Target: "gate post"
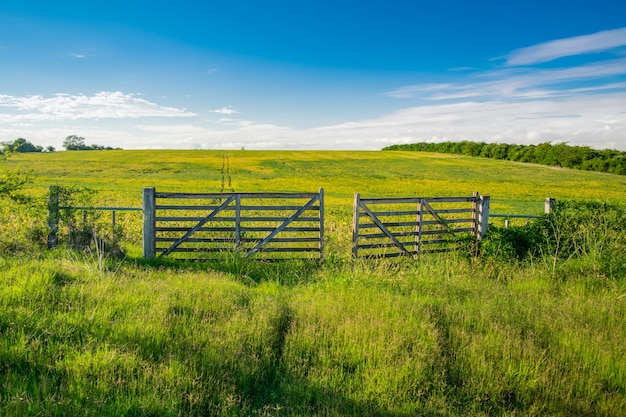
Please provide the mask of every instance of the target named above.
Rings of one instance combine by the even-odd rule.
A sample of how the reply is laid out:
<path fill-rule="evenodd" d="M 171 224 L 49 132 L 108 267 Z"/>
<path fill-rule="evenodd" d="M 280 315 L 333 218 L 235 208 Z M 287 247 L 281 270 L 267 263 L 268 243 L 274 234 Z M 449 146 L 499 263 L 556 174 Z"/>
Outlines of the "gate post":
<path fill-rule="evenodd" d="M 58 236 L 59 210 L 59 194 L 60 186 L 54 185 L 49 187 L 48 200 L 48 225 L 49 229 L 47 245 L 48 249 L 52 249 L 58 245 Z"/>
<path fill-rule="evenodd" d="M 235 252 L 239 253 L 241 246 L 241 194 L 237 193 L 235 196 Z"/>
<path fill-rule="evenodd" d="M 156 222 L 156 205 L 155 196 L 156 192 L 154 187 L 143 189 L 143 254 L 144 258 L 153 258 L 156 253 L 156 238 L 155 234 Z"/>
<path fill-rule="evenodd" d="M 353 222 L 352 251 L 352 255 L 355 260 L 358 256 L 358 238 L 359 232 L 360 200 L 360 194 L 356 193 L 354 198 L 353 217 Z"/>
<path fill-rule="evenodd" d="M 545 210 L 544 210 L 546 214 L 550 214 L 554 209 L 554 204 L 555 206 L 556 199 L 547 197 L 545 200 Z"/>
<path fill-rule="evenodd" d="M 473 192 L 472 215 L 472 221 L 474 229 L 474 234 L 476 239 L 480 239 L 479 229 L 480 227 L 479 221 L 480 203 L 480 197 L 479 192 Z"/>
<path fill-rule="evenodd" d="M 483 238 L 487 231 L 488 227 L 489 214 L 490 204 L 490 196 L 481 196 L 479 202 L 478 225 L 478 236 L 477 236 L 479 240 Z"/>

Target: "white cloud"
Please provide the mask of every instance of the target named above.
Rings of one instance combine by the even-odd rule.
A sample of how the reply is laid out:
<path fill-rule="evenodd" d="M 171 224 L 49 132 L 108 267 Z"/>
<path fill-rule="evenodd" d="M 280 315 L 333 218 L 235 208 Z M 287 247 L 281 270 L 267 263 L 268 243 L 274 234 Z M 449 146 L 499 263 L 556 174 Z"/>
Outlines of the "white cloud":
<path fill-rule="evenodd" d="M 413 107 L 377 118 L 315 129 L 311 133 L 322 143 L 324 139 L 359 138 L 361 143 L 375 144 L 408 143 L 420 141 L 462 140 L 504 142 L 526 144 L 550 141 L 565 141 L 571 144 L 626 149 L 626 114 L 621 110 L 626 98 L 626 92 L 609 94 L 581 96 L 575 100 L 559 99 L 536 101 L 507 101 L 467 102 Z"/>
<path fill-rule="evenodd" d="M 274 124 L 249 122 L 245 124 L 219 125 L 212 122 L 193 119 L 192 123 L 180 123 L 161 120 L 153 124 L 130 125 L 128 121 L 119 121 L 124 125 L 116 126 L 117 121 L 109 120 L 103 129 L 89 121 L 77 121 L 75 125 L 41 129 L 45 123 L 19 127 L 0 126 L 0 137 L 24 137 L 37 144 L 60 148 L 62 137 L 76 133 L 87 138 L 88 142 L 128 149 L 239 149 L 243 147 L 247 149 L 378 149 L 391 144 L 424 141 L 463 140 L 533 144 L 544 142 L 565 141 L 573 145 L 588 145 L 600 148 L 616 148 L 626 151 L 626 112 L 622 109 L 626 99 L 626 91 L 613 93 L 583 95 L 573 98 L 560 98 L 515 101 L 495 100 L 482 102 L 474 101 L 415 106 L 374 118 L 300 130 Z"/>
<path fill-rule="evenodd" d="M 126 94 L 119 92 L 101 92 L 90 96 L 80 95 L 58 94 L 51 97 L 36 96 L 20 97 L 5 95 L 0 95 L 0 107 L 14 109 L 13 113 L 0 113 L 0 121 L 6 122 L 75 120 L 80 119 L 116 119 L 150 117 L 189 117 L 197 115 L 182 109 L 161 106 L 144 99 L 138 98 L 131 94 Z"/>
<path fill-rule="evenodd" d="M 240 112 L 231 106 L 227 106 L 219 109 L 212 110 L 208 111 L 211 113 L 215 113 L 227 115 L 237 114 Z"/>
<path fill-rule="evenodd" d="M 626 93 L 581 96 L 575 100 L 559 99 L 536 101 L 501 101 L 453 103 L 412 107 L 376 118 L 302 130 L 298 130 L 271 124 L 250 123 L 245 126 L 233 125 L 221 130 L 206 127 L 202 128 L 192 125 L 179 125 L 166 128 L 159 126 L 150 129 L 150 145 L 128 143 L 123 147 L 191 148 L 188 138 L 193 138 L 194 148 L 197 144 L 203 149 L 298 149 L 378 149 L 391 144 L 424 141 L 464 140 L 529 144 L 533 143 L 565 141 L 573 145 L 587 145 L 603 148 L 617 148 L 626 150 L 626 115 L 620 104 L 626 102 Z"/>
<path fill-rule="evenodd" d="M 69 56 L 73 58 L 80 59 L 85 59 L 91 55 L 89 52 L 82 51 L 80 52 L 72 52 L 68 53 Z"/>
<path fill-rule="evenodd" d="M 582 54 L 595 53 L 611 49 L 626 45 L 626 28 L 609 30 L 587 35 L 551 41 L 513 51 L 507 57 L 507 65 L 512 66 L 529 65 L 551 61 L 563 57 Z"/>
<path fill-rule="evenodd" d="M 602 84 L 603 79 L 626 75 L 626 59 L 621 58 L 591 63 L 574 67 L 547 69 L 534 69 L 530 68 L 518 69 L 501 69 L 475 74 L 455 83 L 429 83 L 406 86 L 401 87 L 385 94 L 391 97 L 404 98 L 418 97 L 431 100 L 455 100 L 472 98 L 495 99 L 521 99 L 547 97 L 555 97 L 588 93 L 595 90 L 605 90 L 609 88 L 624 88 L 623 83 Z M 580 83 L 594 82 L 594 84 L 581 89 Z M 564 83 L 569 83 L 569 87 L 563 87 Z"/>

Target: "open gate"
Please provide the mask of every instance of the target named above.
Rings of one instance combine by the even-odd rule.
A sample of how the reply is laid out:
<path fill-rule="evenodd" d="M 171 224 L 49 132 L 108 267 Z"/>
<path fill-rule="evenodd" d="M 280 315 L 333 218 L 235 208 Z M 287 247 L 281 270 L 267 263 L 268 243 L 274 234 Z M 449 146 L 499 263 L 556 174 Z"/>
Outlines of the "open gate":
<path fill-rule="evenodd" d="M 472 234 L 478 239 L 483 236 L 487 228 L 489 205 L 489 197 L 475 194 L 470 197 L 421 197 L 399 198 L 361 198 L 359 194 L 355 194 L 353 224 L 353 258 L 362 257 L 366 258 L 379 257 L 418 256 L 421 254 L 456 250 L 455 236 L 464 233 Z"/>
<path fill-rule="evenodd" d="M 153 188 L 145 188 L 144 193 L 144 257 L 165 256 L 171 255 L 179 259 L 198 260 L 217 258 L 226 253 L 236 252 L 246 257 L 255 257 L 265 259 L 321 258 L 323 254 L 324 209 L 323 188 L 317 193 L 172 193 L 158 192 Z"/>

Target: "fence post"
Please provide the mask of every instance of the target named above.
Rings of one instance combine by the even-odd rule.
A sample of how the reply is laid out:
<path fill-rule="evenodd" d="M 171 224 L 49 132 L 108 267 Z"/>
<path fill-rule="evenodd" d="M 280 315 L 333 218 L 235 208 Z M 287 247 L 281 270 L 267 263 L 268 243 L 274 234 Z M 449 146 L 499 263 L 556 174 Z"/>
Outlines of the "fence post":
<path fill-rule="evenodd" d="M 415 252 L 417 257 L 421 256 L 420 255 L 423 225 L 423 219 L 424 199 L 420 199 L 417 207 L 418 211 L 416 229 L 416 238 Z"/>
<path fill-rule="evenodd" d="M 480 227 L 479 223 L 480 201 L 480 199 L 479 192 L 474 192 L 473 195 L 473 205 L 472 218 L 474 229 L 474 233 L 476 238 L 478 239 L 480 238 L 479 231 L 479 227 Z"/>
<path fill-rule="evenodd" d="M 550 214 L 553 211 L 556 200 L 555 198 L 546 198 L 545 201 L 545 212 L 546 214 Z"/>
<path fill-rule="evenodd" d="M 325 217 L 324 208 L 324 189 L 320 187 L 319 192 L 319 230 L 320 228 L 319 237 L 320 240 L 319 245 L 320 255 L 320 259 L 323 259 L 324 255 L 324 215 Z"/>
<path fill-rule="evenodd" d="M 153 258 L 156 253 L 156 239 L 155 241 L 156 215 L 155 188 L 143 188 L 143 254 L 144 258 Z"/>
<path fill-rule="evenodd" d="M 478 219 L 478 234 L 477 238 L 482 239 L 485 235 L 487 231 L 488 227 L 489 214 L 490 204 L 490 196 L 481 196 L 480 199 Z"/>
<path fill-rule="evenodd" d="M 359 232 L 360 200 L 360 194 L 356 193 L 354 198 L 353 215 L 353 222 L 352 251 L 352 255 L 355 260 L 358 256 L 358 238 Z"/>
<path fill-rule="evenodd" d="M 239 252 L 241 248 L 241 194 L 237 193 L 235 196 L 235 248 L 236 252 Z"/>
<path fill-rule="evenodd" d="M 48 205 L 48 224 L 49 230 L 47 244 L 48 249 L 55 248 L 58 244 L 58 234 L 59 212 L 59 195 L 60 187 L 55 185 L 49 187 L 48 200 L 47 207 Z"/>

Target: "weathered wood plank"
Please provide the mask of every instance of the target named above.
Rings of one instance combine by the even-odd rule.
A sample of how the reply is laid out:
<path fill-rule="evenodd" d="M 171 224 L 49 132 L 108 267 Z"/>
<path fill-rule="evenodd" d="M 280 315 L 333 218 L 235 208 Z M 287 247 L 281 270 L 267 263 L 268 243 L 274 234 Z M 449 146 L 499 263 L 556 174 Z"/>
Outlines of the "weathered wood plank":
<path fill-rule="evenodd" d="M 393 248 L 397 250 L 398 250 L 397 246 L 392 242 L 386 242 L 388 243 L 383 243 L 363 244 L 359 244 L 359 249 L 368 249 L 387 248 Z M 405 243 L 409 245 L 413 245 L 413 244 L 412 240 L 411 242 L 402 242 L 400 243 Z"/>
<path fill-rule="evenodd" d="M 270 222 L 282 222 L 288 219 L 285 217 L 240 217 L 239 219 L 236 217 L 220 217 L 216 216 L 211 220 L 215 222 L 229 222 L 233 223 L 240 222 L 253 222 L 257 223 Z M 163 216 L 161 217 L 156 217 L 156 222 L 199 222 L 207 216 Z M 293 220 L 294 223 L 299 222 L 319 222 L 319 218 L 307 217 L 301 217 Z"/>
<path fill-rule="evenodd" d="M 297 253 L 319 253 L 319 247 L 282 247 L 284 248 L 276 247 L 272 247 L 264 246 L 258 251 L 265 253 L 292 253 L 290 252 Z"/>
<path fill-rule="evenodd" d="M 527 215 L 507 214 L 497 214 L 491 213 L 490 212 L 489 217 L 505 218 L 509 218 L 511 219 L 515 218 L 526 219 L 537 219 L 542 217 L 543 216 L 535 215 Z"/>
<path fill-rule="evenodd" d="M 156 210 L 170 210 L 193 211 L 211 211 L 217 209 L 219 205 L 157 205 Z M 284 206 L 251 206 L 240 206 L 240 211 L 291 211 L 298 210 L 301 206 L 286 205 Z M 229 206 L 222 209 L 222 211 L 236 211 L 236 206 Z M 320 207 L 316 205 L 309 207 L 309 211 L 319 211 Z"/>
<path fill-rule="evenodd" d="M 276 237 L 271 240 L 271 243 L 318 243 L 321 239 L 318 237 L 309 237 L 311 238 L 304 237 L 282 238 L 276 238 Z M 242 238 L 241 241 L 248 243 L 253 242 L 257 242 L 261 239 L 247 238 Z"/>
<path fill-rule="evenodd" d="M 436 230 L 430 230 L 414 231 L 410 231 L 394 232 L 393 235 L 397 237 L 405 237 L 422 235 L 426 236 L 429 235 L 448 234 L 448 231 L 444 229 L 440 229 Z M 360 234 L 359 238 L 366 239 L 380 239 L 385 238 L 389 235 L 382 233 L 376 233 L 372 234 Z M 470 232 L 469 233 L 475 232 L 473 227 L 466 227 L 464 228 L 455 228 L 452 230 L 456 233 Z"/>
<path fill-rule="evenodd" d="M 406 210 L 404 211 L 372 211 L 373 214 L 380 218 L 381 217 L 389 217 L 414 216 L 419 215 L 419 210 Z"/>
<path fill-rule="evenodd" d="M 319 195 L 315 193 L 178 193 L 174 192 L 170 193 L 164 192 L 156 192 L 156 198 L 169 199 L 226 199 L 232 197 L 230 196 L 238 195 L 243 199 L 310 199 Z"/>
<path fill-rule="evenodd" d="M 268 253 L 287 253 L 291 252 L 298 253 L 318 253 L 320 249 L 316 247 L 304 248 L 290 248 L 292 247 L 286 248 L 263 247 L 259 252 Z M 215 252 L 225 252 L 233 250 L 230 248 L 199 247 L 198 247 L 199 248 L 178 247 L 172 250 L 168 253 L 192 253 Z M 158 248 L 163 249 L 163 253 L 165 253 L 165 248 Z"/>
<path fill-rule="evenodd" d="M 180 232 L 185 233 L 189 231 L 191 227 L 182 227 L 176 226 L 168 227 L 158 226 L 154 228 L 156 232 L 168 232 L 175 233 Z M 234 233 L 236 230 L 234 226 L 230 227 L 203 227 L 198 230 L 198 232 L 230 232 Z"/>
<path fill-rule="evenodd" d="M 197 230 L 197 232 L 236 232 L 235 226 L 230 227 L 203 227 Z M 319 227 L 287 227 L 282 230 L 284 232 L 306 232 L 319 233 Z M 187 232 L 191 229 L 188 227 L 160 227 L 154 227 L 157 232 Z M 270 232 L 275 230 L 275 227 L 241 227 L 240 232 Z"/>
<path fill-rule="evenodd" d="M 220 238 L 214 237 L 216 238 L 187 238 L 184 243 L 230 243 L 234 244 L 235 240 L 232 238 Z M 179 239 L 175 237 L 157 237 L 156 242 L 175 242 Z"/>
<path fill-rule="evenodd" d="M 418 204 L 421 200 L 425 200 L 429 202 L 442 203 L 465 203 L 474 201 L 474 197 L 390 197 L 386 198 L 361 198 L 360 201 L 364 204 L 392 204 L 409 203 Z"/>

